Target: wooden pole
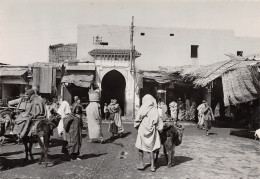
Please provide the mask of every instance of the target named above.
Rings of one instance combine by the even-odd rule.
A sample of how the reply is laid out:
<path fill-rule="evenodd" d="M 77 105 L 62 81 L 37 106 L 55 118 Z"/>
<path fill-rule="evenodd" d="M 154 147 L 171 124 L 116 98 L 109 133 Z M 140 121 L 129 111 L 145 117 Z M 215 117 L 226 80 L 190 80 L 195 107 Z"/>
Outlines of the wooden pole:
<path fill-rule="evenodd" d="M 135 48 L 133 44 L 133 40 L 134 28 L 134 16 L 132 16 L 131 28 L 130 39 L 131 50 L 130 51 L 130 69 L 133 79 L 133 89 L 134 87 L 133 92 L 133 112 L 132 117 L 134 120 L 135 116 L 135 57 L 134 53 L 135 51 L 134 47 Z"/>

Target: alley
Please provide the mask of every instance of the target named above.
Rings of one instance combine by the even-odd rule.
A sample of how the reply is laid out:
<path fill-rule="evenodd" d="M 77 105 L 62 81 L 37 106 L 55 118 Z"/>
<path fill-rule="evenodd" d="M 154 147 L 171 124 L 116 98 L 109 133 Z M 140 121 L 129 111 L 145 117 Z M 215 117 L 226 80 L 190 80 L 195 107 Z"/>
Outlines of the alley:
<path fill-rule="evenodd" d="M 131 123 L 125 123 L 125 135 L 121 138 L 109 140 L 104 144 L 92 143 L 88 143 L 87 131 L 83 131 L 84 135 L 81 157 L 82 161 L 69 161 L 64 155 L 60 153 L 61 149 L 60 143 L 58 138 L 52 137 L 52 146 L 49 153 L 52 161 L 54 161 L 54 165 L 46 168 L 44 165 L 38 165 L 37 160 L 39 156 L 40 149 L 33 149 L 35 161 L 24 162 L 23 145 L 13 145 L 11 142 L 1 146 L 1 152 L 0 156 L 1 162 L 5 162 L 6 168 L 0 174 L 0 178 L 112 178 L 204 178 L 260 178 L 259 162 L 260 152 L 260 142 L 252 140 L 229 135 L 231 128 L 213 128 L 209 136 L 206 136 L 203 130 L 198 130 L 194 124 L 185 124 L 185 130 L 182 144 L 176 148 L 175 159 L 175 165 L 171 168 L 167 168 L 164 157 L 161 152 L 159 161 L 156 165 L 157 171 L 153 173 L 149 171 L 149 161 L 148 154 L 145 154 L 145 161 L 148 165 L 144 171 L 136 171 L 137 157 L 137 152 L 134 146 L 136 134 L 136 131 Z M 106 122 L 103 126 L 104 137 L 109 138 L 109 134 L 107 131 L 108 125 Z"/>

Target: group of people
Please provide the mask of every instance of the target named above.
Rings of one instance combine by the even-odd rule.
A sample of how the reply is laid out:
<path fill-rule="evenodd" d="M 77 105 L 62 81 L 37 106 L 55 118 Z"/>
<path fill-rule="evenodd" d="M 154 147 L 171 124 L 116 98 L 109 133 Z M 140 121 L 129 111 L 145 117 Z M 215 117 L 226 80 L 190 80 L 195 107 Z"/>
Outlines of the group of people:
<path fill-rule="evenodd" d="M 83 126 L 82 113 L 83 109 L 80 103 L 80 98 L 74 98 L 74 102 L 70 108 L 68 101 L 63 101 L 59 107 L 58 112 L 61 116 L 61 120 L 58 127 L 58 133 L 65 141 L 65 142 L 62 148 L 62 153 L 67 153 L 71 156 L 72 160 L 79 160 L 78 155 L 80 154 L 80 150 L 82 142 L 82 130 Z M 101 144 L 105 142 L 101 126 L 102 122 L 101 107 L 99 102 L 100 100 L 100 94 L 98 90 L 93 90 L 89 92 L 89 103 L 86 108 L 86 113 L 88 133 L 90 142 L 101 143 Z M 110 104 L 107 107 L 109 111 L 109 118 L 111 121 L 108 131 L 111 132 L 112 136 L 117 135 L 121 135 L 124 131 L 121 116 L 121 109 L 116 99 L 112 99 Z"/>
<path fill-rule="evenodd" d="M 190 102 L 190 100 L 186 98 L 185 105 L 181 98 L 178 98 L 176 102 L 174 100 L 169 103 L 169 107 L 170 113 L 171 118 L 175 121 L 181 121 L 185 120 L 190 121 L 194 121 L 196 116 L 196 102 Z M 168 117 L 167 114 L 168 109 L 165 103 L 159 98 L 158 101 L 158 106 L 159 116 L 164 120 Z"/>

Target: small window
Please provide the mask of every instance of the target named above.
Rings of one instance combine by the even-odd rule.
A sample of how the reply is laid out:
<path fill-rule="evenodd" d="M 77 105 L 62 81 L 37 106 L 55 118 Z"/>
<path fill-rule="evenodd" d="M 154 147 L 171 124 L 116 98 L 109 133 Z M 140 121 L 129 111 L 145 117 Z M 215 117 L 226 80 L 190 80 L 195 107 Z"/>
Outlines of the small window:
<path fill-rule="evenodd" d="M 191 45 L 191 58 L 198 58 L 198 49 L 199 45 Z"/>
<path fill-rule="evenodd" d="M 140 33 L 141 36 L 145 36 L 145 33 Z"/>
<path fill-rule="evenodd" d="M 237 56 L 243 56 L 243 51 L 237 51 Z"/>
<path fill-rule="evenodd" d="M 170 36 L 174 36 L 173 32 L 172 34 L 171 32 Z"/>
<path fill-rule="evenodd" d="M 100 45 L 108 45 L 108 42 L 100 42 Z"/>

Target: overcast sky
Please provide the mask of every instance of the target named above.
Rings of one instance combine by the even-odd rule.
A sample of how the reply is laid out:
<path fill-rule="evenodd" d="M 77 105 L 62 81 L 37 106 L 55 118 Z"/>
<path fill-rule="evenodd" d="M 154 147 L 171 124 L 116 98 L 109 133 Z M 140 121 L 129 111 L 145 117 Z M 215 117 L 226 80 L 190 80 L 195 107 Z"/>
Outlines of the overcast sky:
<path fill-rule="evenodd" d="M 26 65 L 37 61 L 48 62 L 48 46 L 60 43 L 77 43 L 77 24 L 92 24 L 99 25 L 103 24 L 112 25 L 130 25 L 132 16 L 135 16 L 135 26 L 170 27 L 202 28 L 213 29 L 229 29 L 234 30 L 236 36 L 255 36 L 260 37 L 260 2 L 255 0 L 234 1 L 203 1 L 197 0 L 189 1 L 171 0 L 173 1 L 161 0 L 141 0 L 137 1 L 133 0 L 102 0 L 51 0 L 0 0 L 0 62 L 15 65 Z"/>

